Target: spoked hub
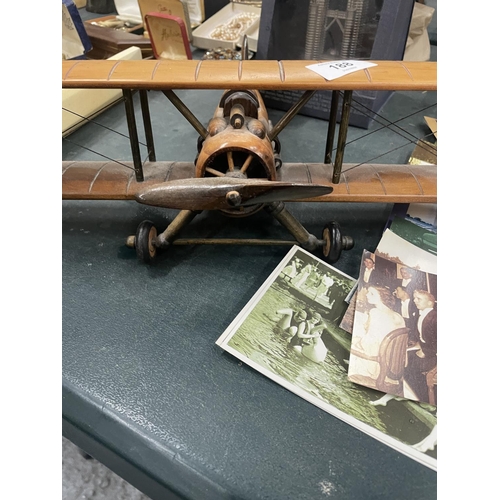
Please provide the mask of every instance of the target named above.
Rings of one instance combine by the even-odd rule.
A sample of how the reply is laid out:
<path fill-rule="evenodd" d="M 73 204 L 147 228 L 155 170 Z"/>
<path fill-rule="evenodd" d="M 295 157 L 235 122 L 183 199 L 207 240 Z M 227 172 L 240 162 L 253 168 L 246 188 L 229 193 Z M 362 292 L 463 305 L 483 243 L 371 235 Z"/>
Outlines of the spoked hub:
<path fill-rule="evenodd" d="M 223 177 L 235 179 L 269 179 L 266 170 L 259 157 L 247 151 L 241 150 L 229 150 L 222 151 L 213 158 L 209 165 L 205 169 L 205 177 Z M 219 210 L 225 214 L 232 217 L 245 217 L 253 214 L 259 211 L 263 208 L 263 204 L 258 204 L 250 206 L 236 206 L 236 204 L 232 207 Z"/>

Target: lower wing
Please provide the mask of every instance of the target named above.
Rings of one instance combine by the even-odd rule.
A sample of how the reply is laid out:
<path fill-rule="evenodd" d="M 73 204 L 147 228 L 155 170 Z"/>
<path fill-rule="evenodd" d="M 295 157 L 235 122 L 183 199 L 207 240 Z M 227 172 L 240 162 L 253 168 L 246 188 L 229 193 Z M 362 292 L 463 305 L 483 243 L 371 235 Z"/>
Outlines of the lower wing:
<path fill-rule="evenodd" d="M 278 182 L 317 184 L 333 187 L 332 193 L 312 198 L 304 198 L 299 201 L 336 202 L 437 203 L 437 165 L 424 165 L 344 164 L 339 184 L 332 184 L 333 165 L 320 163 L 284 163 L 278 173 Z M 150 186 L 170 181 L 193 178 L 195 174 L 194 164 L 187 162 L 150 162 L 144 164 L 144 182 L 137 182 L 132 162 L 64 161 L 62 165 L 62 199 L 111 200 L 133 200 L 138 192 Z"/>

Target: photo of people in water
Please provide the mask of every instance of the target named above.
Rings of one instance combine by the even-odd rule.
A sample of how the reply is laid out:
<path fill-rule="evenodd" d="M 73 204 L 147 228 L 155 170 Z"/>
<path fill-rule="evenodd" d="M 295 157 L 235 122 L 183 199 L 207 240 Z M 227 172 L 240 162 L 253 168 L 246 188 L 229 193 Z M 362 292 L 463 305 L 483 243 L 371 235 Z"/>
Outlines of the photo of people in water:
<path fill-rule="evenodd" d="M 356 285 L 357 281 L 295 245 L 284 259 L 217 341 L 217 345 L 263 374 L 301 397 L 377 439 L 433 469 L 437 463 L 437 447 L 434 439 L 437 420 L 435 406 L 408 400 L 348 381 L 349 360 L 352 336 L 339 327 L 348 305 L 345 299 Z"/>

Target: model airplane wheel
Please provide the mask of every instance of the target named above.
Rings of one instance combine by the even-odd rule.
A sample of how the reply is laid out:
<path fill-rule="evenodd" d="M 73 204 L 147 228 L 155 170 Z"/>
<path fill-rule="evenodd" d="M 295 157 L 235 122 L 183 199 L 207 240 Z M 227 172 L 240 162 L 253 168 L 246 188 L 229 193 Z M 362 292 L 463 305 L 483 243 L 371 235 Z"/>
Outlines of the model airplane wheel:
<path fill-rule="evenodd" d="M 348 236 L 342 236 L 340 226 L 337 222 L 333 221 L 327 224 L 326 224 L 323 230 L 323 239 L 325 243 L 323 247 L 323 255 L 329 262 L 334 263 L 338 261 L 343 250 L 349 250 L 353 248 L 354 242 L 352 238 Z"/>
<path fill-rule="evenodd" d="M 147 220 L 140 223 L 137 229 L 135 239 L 135 245 L 137 257 L 142 261 L 146 263 L 150 263 L 154 261 L 157 253 L 157 249 L 154 244 L 154 241 L 157 235 L 157 230 L 152 222 Z"/>

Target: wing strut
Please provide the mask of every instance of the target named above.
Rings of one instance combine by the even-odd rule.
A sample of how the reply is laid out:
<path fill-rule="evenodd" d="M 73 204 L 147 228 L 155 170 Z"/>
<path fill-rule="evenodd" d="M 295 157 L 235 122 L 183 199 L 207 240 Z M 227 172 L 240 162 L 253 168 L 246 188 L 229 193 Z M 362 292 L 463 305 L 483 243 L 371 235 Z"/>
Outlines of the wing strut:
<path fill-rule="evenodd" d="M 269 134 L 270 141 L 273 141 L 292 119 L 300 110 L 310 99 L 314 94 L 316 90 L 307 90 L 301 97 L 281 118 L 278 122 L 272 129 Z"/>
<path fill-rule="evenodd" d="M 138 134 L 137 129 L 134 110 L 132 89 L 122 89 L 125 106 L 127 122 L 129 132 L 130 144 L 132 152 L 133 162 L 137 182 L 142 182 L 144 178 L 140 153 Z"/>
<path fill-rule="evenodd" d="M 148 102 L 147 90 L 140 89 L 139 91 L 142 114 L 148 152 L 148 160 L 152 162 L 156 161 L 156 157 L 154 145 L 153 135 Z"/>
<path fill-rule="evenodd" d="M 346 144 L 350 113 L 353 90 L 344 91 L 341 119 L 335 161 L 333 171 L 332 183 L 337 185 L 340 181 L 340 178 L 343 160 L 344 152 Z"/>
<path fill-rule="evenodd" d="M 133 91 L 130 89 L 122 89 L 126 113 L 126 117 L 129 133 L 129 138 L 132 154 L 135 174 L 137 182 L 142 182 L 144 179 L 138 134 L 135 117 L 133 98 Z M 147 95 L 147 90 L 139 90 L 142 115 L 146 139 L 146 145 L 148 152 L 148 161 L 156 161 L 156 157 L 152 130 Z"/>
<path fill-rule="evenodd" d="M 337 114 L 339 99 L 339 91 L 332 91 L 332 95 L 330 107 L 329 121 L 327 134 L 327 138 L 325 152 L 324 164 L 332 163 L 332 155 L 336 124 Z"/>

